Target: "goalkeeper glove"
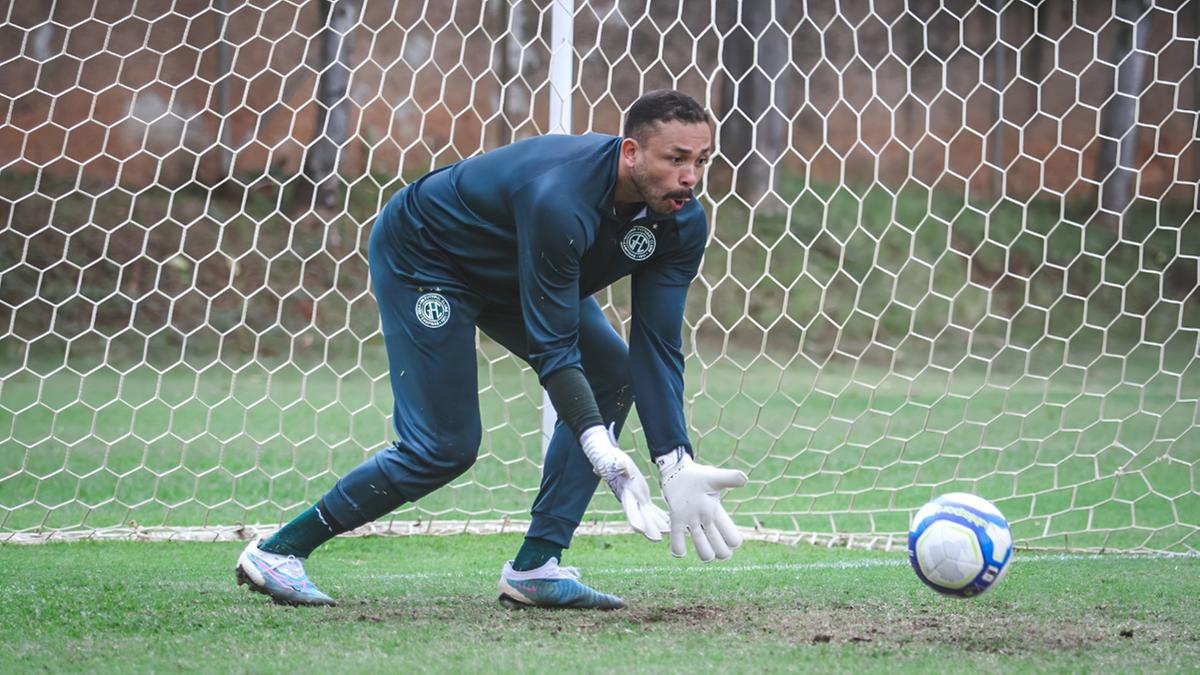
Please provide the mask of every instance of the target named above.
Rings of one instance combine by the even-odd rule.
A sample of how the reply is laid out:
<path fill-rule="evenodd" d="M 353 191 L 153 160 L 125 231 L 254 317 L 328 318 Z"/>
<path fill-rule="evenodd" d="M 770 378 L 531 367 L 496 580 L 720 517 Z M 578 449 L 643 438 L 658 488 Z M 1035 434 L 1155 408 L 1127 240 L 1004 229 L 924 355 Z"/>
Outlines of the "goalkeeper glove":
<path fill-rule="evenodd" d="M 652 503 L 648 483 L 629 455 L 618 448 L 611 427 L 593 426 L 584 431 L 580 439 L 584 453 L 592 464 L 595 473 L 605 481 L 622 505 L 628 520 L 633 529 L 652 541 L 661 541 L 669 526 L 667 513 Z"/>
<path fill-rule="evenodd" d="M 730 558 L 733 550 L 742 544 L 742 536 L 721 504 L 719 497 L 719 489 L 741 487 L 747 483 L 747 475 L 740 471 L 719 468 L 695 463 L 685 449 L 681 447 L 654 460 L 660 471 L 663 495 L 670 509 L 670 550 L 675 557 L 686 556 L 685 534 L 690 532 L 697 556 L 705 563 L 715 558 L 723 560 Z"/>

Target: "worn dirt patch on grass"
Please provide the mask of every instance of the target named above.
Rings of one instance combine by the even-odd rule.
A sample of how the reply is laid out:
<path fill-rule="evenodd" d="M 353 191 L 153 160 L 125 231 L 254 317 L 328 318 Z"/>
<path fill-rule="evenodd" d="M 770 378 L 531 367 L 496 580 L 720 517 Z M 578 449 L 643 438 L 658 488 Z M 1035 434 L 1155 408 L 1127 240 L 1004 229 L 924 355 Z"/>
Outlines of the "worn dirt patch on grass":
<path fill-rule="evenodd" d="M 342 622 L 426 624 L 461 621 L 469 614 L 480 637 L 500 638 L 524 631 L 541 634 L 658 631 L 681 628 L 694 632 L 792 644 L 855 643 L 883 646 L 951 645 L 964 650 L 1011 655 L 1036 650 L 1102 650 L 1114 642 L 1129 643 L 1197 642 L 1200 637 L 1196 627 L 1141 618 L 1102 607 L 1080 615 L 1050 617 L 1029 615 L 1018 607 L 992 606 L 984 619 L 970 608 L 951 605 L 933 608 L 877 603 L 779 604 L 761 607 L 744 604 L 725 607 L 713 604 L 682 603 L 675 599 L 668 603 L 639 603 L 617 611 L 544 610 L 509 610 L 476 598 L 445 597 L 412 602 L 397 600 L 354 600 L 332 610 L 319 611 L 316 622 Z"/>
<path fill-rule="evenodd" d="M 767 607 L 667 606 L 627 609 L 624 616 L 630 623 L 648 625 L 681 625 L 689 630 L 736 634 L 741 633 L 770 634 L 787 643 L 874 643 L 891 646 L 929 644 L 949 644 L 966 650 L 999 653 L 1016 653 L 1039 649 L 1074 650 L 1100 648 L 1113 641 L 1157 642 L 1174 640 L 1195 642 L 1198 634 L 1194 627 L 1138 620 L 1110 612 L 1097 611 L 1070 617 L 1033 616 L 1014 608 L 997 608 L 982 621 L 976 612 L 964 612 L 955 608 L 914 608 L 893 604 L 851 603 L 834 603 Z"/>

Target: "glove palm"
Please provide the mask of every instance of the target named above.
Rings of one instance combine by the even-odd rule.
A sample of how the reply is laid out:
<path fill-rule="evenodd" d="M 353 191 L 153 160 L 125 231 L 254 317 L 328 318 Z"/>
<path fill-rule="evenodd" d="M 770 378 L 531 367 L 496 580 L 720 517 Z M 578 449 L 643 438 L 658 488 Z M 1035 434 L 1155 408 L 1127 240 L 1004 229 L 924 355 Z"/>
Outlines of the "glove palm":
<path fill-rule="evenodd" d="M 686 534 L 690 533 L 698 557 L 705 563 L 715 559 L 730 559 L 733 550 L 742 544 L 742 536 L 721 504 L 719 491 L 724 488 L 740 487 L 746 484 L 747 476 L 742 471 L 723 469 L 697 463 L 681 448 L 655 460 L 661 472 L 663 494 L 670 508 L 670 550 L 675 557 L 686 556 Z"/>

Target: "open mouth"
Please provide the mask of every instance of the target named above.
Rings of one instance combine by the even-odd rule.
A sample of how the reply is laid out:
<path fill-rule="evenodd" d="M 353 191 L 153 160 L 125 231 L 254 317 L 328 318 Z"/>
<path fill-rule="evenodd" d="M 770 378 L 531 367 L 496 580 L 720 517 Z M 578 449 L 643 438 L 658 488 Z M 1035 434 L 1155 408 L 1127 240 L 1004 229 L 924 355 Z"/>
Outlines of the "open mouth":
<path fill-rule="evenodd" d="M 668 203 L 672 208 L 673 211 L 677 211 L 683 208 L 683 206 L 690 200 L 687 198 L 669 198 Z"/>

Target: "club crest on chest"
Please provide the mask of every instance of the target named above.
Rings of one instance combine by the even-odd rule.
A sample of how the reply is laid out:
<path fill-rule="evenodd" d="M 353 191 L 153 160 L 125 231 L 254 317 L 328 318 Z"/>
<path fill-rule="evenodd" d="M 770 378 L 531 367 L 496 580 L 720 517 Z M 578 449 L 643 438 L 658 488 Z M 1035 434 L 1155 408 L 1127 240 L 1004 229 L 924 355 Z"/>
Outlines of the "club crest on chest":
<path fill-rule="evenodd" d="M 626 256 L 635 261 L 644 261 L 654 253 L 656 246 L 655 234 L 649 228 L 639 225 L 631 228 L 624 236 L 621 242 L 621 249 Z"/>

